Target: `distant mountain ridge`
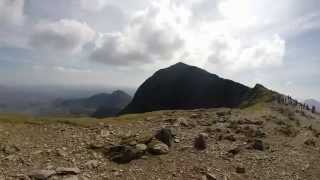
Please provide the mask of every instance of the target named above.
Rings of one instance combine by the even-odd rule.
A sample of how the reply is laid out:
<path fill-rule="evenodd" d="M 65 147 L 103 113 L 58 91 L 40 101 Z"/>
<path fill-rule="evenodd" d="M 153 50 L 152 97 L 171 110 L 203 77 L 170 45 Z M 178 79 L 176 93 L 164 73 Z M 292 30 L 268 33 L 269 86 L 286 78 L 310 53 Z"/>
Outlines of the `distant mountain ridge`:
<path fill-rule="evenodd" d="M 96 110 L 100 112 L 102 108 L 106 110 L 105 115 L 106 117 L 110 116 L 115 115 L 128 104 L 131 100 L 131 96 L 120 90 L 118 90 L 111 93 L 112 94 L 107 93 L 103 93 L 97 94 L 87 98 L 83 98 L 66 100 L 61 101 L 56 103 L 55 106 L 59 109 L 61 109 L 70 113 L 71 114 L 80 115 L 84 114 L 85 115 L 91 115 L 96 116 Z"/>
<path fill-rule="evenodd" d="M 257 98 L 261 98 L 261 100 L 268 100 L 273 96 L 273 92 L 269 90 L 261 85 L 258 85 L 252 89 L 246 86 L 231 80 L 221 78 L 202 69 L 182 63 L 178 63 L 174 65 L 158 71 L 144 82 L 138 89 L 131 103 L 122 110 L 119 114 L 140 113 L 159 110 L 180 109 L 212 108 L 221 107 L 228 107 L 233 108 L 252 104 Z"/>

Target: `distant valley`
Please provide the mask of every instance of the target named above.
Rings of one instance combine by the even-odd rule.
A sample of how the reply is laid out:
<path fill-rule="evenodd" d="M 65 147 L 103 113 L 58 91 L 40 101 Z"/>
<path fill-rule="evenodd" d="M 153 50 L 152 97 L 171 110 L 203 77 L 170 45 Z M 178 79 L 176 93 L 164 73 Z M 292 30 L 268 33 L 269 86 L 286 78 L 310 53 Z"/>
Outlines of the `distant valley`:
<path fill-rule="evenodd" d="M 111 93 L 110 94 L 106 93 L 97 94 L 87 98 L 72 99 L 56 101 L 54 104 L 54 108 L 61 112 L 62 113 L 73 115 L 84 116 L 105 117 L 114 116 L 118 114 L 131 100 L 131 96 L 122 91 L 118 90 Z"/>
<path fill-rule="evenodd" d="M 7 113 L 19 113 L 37 116 L 91 116 L 99 109 L 108 108 L 108 113 L 106 116 L 114 115 L 130 102 L 131 96 L 122 91 L 116 91 L 109 93 L 97 93 L 104 90 L 97 90 L 75 89 L 43 88 L 45 89 L 15 87 L 9 86 L 0 86 L 0 112 Z M 106 89 L 107 92 L 111 90 Z"/>

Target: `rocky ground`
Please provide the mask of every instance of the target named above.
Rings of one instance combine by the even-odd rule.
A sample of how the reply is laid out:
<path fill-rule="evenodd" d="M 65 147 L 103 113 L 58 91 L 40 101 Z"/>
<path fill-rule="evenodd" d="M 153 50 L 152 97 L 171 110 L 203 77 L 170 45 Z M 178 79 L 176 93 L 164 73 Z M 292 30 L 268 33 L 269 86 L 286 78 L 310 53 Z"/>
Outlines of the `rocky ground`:
<path fill-rule="evenodd" d="M 164 179 L 235 180 L 283 180 L 320 180 L 320 119 L 318 115 L 299 111 L 289 107 L 273 105 L 269 107 L 242 110 L 236 109 L 203 109 L 188 111 L 164 111 L 135 115 L 123 116 L 118 118 L 98 120 L 89 119 L 85 120 L 56 121 L 16 120 L 11 122 L 10 119 L 0 120 L 0 180 L 21 179 L 55 179 L 76 180 L 99 179 L 157 180 Z"/>

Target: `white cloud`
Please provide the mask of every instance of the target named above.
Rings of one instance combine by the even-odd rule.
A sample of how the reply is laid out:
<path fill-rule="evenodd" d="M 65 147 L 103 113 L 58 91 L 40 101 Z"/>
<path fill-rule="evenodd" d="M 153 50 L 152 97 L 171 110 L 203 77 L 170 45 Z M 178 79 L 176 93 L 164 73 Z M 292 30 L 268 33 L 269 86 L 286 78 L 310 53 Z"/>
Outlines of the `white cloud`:
<path fill-rule="evenodd" d="M 79 22 L 75 20 L 63 19 L 56 22 L 42 23 L 36 25 L 35 30 L 31 38 L 30 43 L 33 47 L 43 49 L 48 51 L 61 52 L 68 52 L 73 53 L 81 50 L 84 45 L 94 40 L 95 36 L 95 31 L 91 28 L 85 23 Z"/>
<path fill-rule="evenodd" d="M 259 28 L 266 24 L 261 22 L 265 14 L 256 12 L 250 0 L 243 0 L 241 3 L 229 0 L 223 1 L 216 1 L 214 6 L 216 9 L 216 18 L 201 18 L 196 19 L 195 7 L 202 7 L 207 4 L 207 0 L 191 0 L 184 2 L 177 0 L 165 0 L 160 2 L 151 2 L 146 10 L 137 12 L 135 16 L 126 27 L 124 31 L 103 36 L 103 43 L 98 43 L 98 47 L 92 55 L 91 58 L 97 61 L 112 65 L 125 66 L 134 64 L 163 63 L 178 61 L 182 61 L 199 66 L 210 65 L 217 69 L 223 69 L 234 72 L 237 72 L 249 69 L 256 69 L 281 65 L 285 52 L 285 40 L 280 37 L 276 32 L 266 33 L 258 33 Z"/>
<path fill-rule="evenodd" d="M 138 12 L 132 19 L 124 31 L 119 33 L 102 35 L 97 45 L 96 50 L 92 53 L 91 58 L 96 61 L 108 64 L 120 66 L 125 66 L 135 64 L 146 64 L 161 60 L 162 61 L 168 61 L 175 57 L 175 52 L 182 48 L 184 43 L 174 26 L 175 24 L 171 22 L 170 15 L 169 17 L 165 17 L 160 6 L 155 5 L 143 11 Z"/>
<path fill-rule="evenodd" d="M 58 66 L 54 66 L 56 67 L 53 67 L 53 71 L 54 70 L 65 73 L 90 73 L 93 71 L 89 69 L 83 69 L 71 67 Z"/>
<path fill-rule="evenodd" d="M 229 72 L 237 72 L 242 70 L 255 69 L 282 65 L 283 58 L 285 54 L 285 41 L 281 39 L 278 35 L 271 38 L 266 40 L 262 40 L 258 39 L 254 42 L 247 45 L 245 45 L 241 40 L 230 37 L 223 36 L 213 41 L 212 48 L 212 53 L 210 54 L 208 59 L 210 64 L 214 66 L 215 69 L 223 70 Z"/>
<path fill-rule="evenodd" d="M 22 23 L 25 17 L 24 16 L 24 0 L 1 0 L 0 3 L 0 21 L 1 25 L 18 25 Z"/>

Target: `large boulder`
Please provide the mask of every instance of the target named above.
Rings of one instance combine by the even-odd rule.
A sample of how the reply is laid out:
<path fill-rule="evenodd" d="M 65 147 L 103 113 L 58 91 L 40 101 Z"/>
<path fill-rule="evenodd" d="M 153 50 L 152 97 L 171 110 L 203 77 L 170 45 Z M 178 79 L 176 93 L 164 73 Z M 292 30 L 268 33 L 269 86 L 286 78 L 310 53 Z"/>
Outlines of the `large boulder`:
<path fill-rule="evenodd" d="M 173 143 L 174 139 L 174 137 L 176 134 L 175 130 L 171 128 L 163 128 L 161 129 L 156 133 L 155 138 L 164 143 L 168 146 L 170 147 Z"/>

